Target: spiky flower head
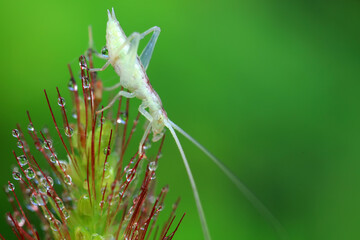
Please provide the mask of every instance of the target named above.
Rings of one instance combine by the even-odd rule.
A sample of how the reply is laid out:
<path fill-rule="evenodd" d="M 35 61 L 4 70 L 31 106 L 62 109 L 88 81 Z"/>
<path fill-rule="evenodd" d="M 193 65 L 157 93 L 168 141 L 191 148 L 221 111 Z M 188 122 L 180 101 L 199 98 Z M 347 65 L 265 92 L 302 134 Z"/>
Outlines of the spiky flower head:
<path fill-rule="evenodd" d="M 131 140 L 139 119 L 139 114 L 130 122 L 129 113 L 129 99 L 120 99 L 116 110 L 106 117 L 103 113 L 95 114 L 102 100 L 102 83 L 95 73 L 88 71 L 93 67 L 91 49 L 87 57 L 83 56 L 79 58 L 81 86 L 77 84 L 69 64 L 71 78 L 68 84 L 74 106 L 69 117 L 68 105 L 57 87 L 57 104 L 62 116 L 62 121 L 56 120 L 54 112 L 58 110 L 54 108 L 45 90 L 44 92 L 53 122 L 55 131 L 46 129 L 40 130 L 32 121 L 28 111 L 29 124 L 24 132 L 19 125 L 11 133 L 17 140 L 17 149 L 13 154 L 18 166 L 14 168 L 12 174 L 13 180 L 8 182 L 6 191 L 13 210 L 7 214 L 7 220 L 15 235 L 20 239 L 72 239 L 77 240 L 96 239 L 147 239 L 154 236 L 158 239 L 172 239 L 182 219 L 178 220 L 179 224 L 170 231 L 178 201 L 173 205 L 173 209 L 167 221 L 160 227 L 157 222 L 157 216 L 162 209 L 168 187 L 163 187 L 158 194 L 155 188 L 156 170 L 163 143 L 163 138 L 156 155 L 152 156 L 147 155 L 148 144 L 143 145 L 144 152 L 140 156 L 138 152 L 126 154 L 130 144 L 140 144 Z M 31 221 L 34 217 L 40 220 L 41 229 L 37 228 Z M 26 141 L 25 131 L 30 137 L 31 141 Z M 46 161 L 49 167 L 42 167 Z M 125 158 L 130 154 L 132 159 Z M 20 187 L 15 190 L 15 184 Z M 52 136 L 56 132 L 57 137 Z"/>

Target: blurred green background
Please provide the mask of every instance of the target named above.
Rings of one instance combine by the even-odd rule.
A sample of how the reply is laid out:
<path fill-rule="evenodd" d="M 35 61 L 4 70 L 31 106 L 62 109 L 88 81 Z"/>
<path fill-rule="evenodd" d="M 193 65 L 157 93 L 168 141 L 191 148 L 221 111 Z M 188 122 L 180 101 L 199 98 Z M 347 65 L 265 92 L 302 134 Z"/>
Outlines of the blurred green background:
<path fill-rule="evenodd" d="M 76 64 L 78 56 L 84 52 L 88 43 L 87 26 L 92 24 L 96 46 L 99 50 L 105 43 L 106 8 L 114 7 L 118 18 L 126 33 L 145 30 L 154 25 L 160 26 L 162 30 L 148 72 L 152 84 L 161 97 L 169 117 L 202 143 L 224 162 L 248 186 L 279 220 L 287 231 L 290 239 L 360 239 L 360 163 L 360 106 L 359 83 L 360 49 L 360 4 L 356 1 L 335 1 L 233 0 L 215 1 L 211 0 L 95 1 L 1 1 L 0 5 L 1 86 L 0 91 L 1 112 L 0 123 L 1 142 L 0 147 L 1 155 L 0 183 L 5 185 L 11 177 L 11 168 L 15 163 L 10 151 L 16 148 L 16 141 L 10 134 L 16 123 L 27 126 L 26 110 L 30 110 L 36 126 L 48 125 L 55 132 L 42 90 L 47 89 L 55 106 L 55 85 L 65 94 L 69 77 L 66 65 L 69 61 Z M 274 229 L 252 206 L 225 176 L 197 149 L 185 139 L 181 138 L 196 179 L 213 239 L 279 239 Z M 168 136 L 157 175 L 161 185 L 170 184 L 170 190 L 167 201 L 168 209 L 178 196 L 183 197 L 177 214 L 188 213 L 174 239 L 202 239 L 202 233 L 186 172 L 173 141 Z M 4 213 L 11 209 L 4 193 L 0 195 L 0 232 L 8 239 L 15 239 L 5 221 Z M 110 68 L 103 76 L 105 86 L 110 86 L 118 80 Z"/>

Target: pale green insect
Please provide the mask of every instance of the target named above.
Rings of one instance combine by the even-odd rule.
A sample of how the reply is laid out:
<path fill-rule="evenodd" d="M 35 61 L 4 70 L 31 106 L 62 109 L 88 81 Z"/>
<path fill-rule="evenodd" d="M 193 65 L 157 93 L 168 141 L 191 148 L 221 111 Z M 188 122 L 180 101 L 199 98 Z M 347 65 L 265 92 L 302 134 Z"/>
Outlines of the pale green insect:
<path fill-rule="evenodd" d="M 111 107 L 120 96 L 128 98 L 137 98 L 143 101 L 138 110 L 149 122 L 139 146 L 139 155 L 143 151 L 142 147 L 145 140 L 151 130 L 153 133 L 153 142 L 158 141 L 163 135 L 165 127 L 169 129 L 176 143 L 182 158 L 190 181 L 201 222 L 204 238 L 207 240 L 211 239 L 208 227 L 196 185 L 188 162 L 182 147 L 175 131 L 176 130 L 188 139 L 208 156 L 229 178 L 248 199 L 275 227 L 283 236 L 283 230 L 279 223 L 268 210 L 226 166 L 193 138 L 168 118 L 166 113 L 163 108 L 161 101 L 158 95 L 152 87 L 146 73 L 157 39 L 160 33 L 160 28 L 155 26 L 142 33 L 134 32 L 127 38 L 115 15 L 113 8 L 111 13 L 108 9 L 108 19 L 106 33 L 106 47 L 109 55 L 96 54 L 98 57 L 108 60 L 102 68 L 89 69 L 92 71 L 103 71 L 111 64 L 120 78 L 120 82 L 107 90 L 112 90 L 122 86 L 130 91 L 119 91 L 112 101 L 97 114 Z M 137 53 L 140 40 L 150 33 L 153 33 L 149 42 L 139 57 Z"/>

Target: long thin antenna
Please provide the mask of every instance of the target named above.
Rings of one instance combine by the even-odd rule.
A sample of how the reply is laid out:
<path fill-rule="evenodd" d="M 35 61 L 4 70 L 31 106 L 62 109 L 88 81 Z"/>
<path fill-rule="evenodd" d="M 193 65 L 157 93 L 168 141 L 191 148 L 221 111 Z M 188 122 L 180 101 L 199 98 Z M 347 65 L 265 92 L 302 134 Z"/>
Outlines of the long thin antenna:
<path fill-rule="evenodd" d="M 182 158 L 189 178 L 193 192 L 199 215 L 205 240 L 209 240 L 211 239 L 204 212 L 201 203 L 197 188 L 194 179 L 189 165 L 182 147 L 178 138 L 172 126 L 172 122 L 166 122 L 165 124 L 166 126 L 170 131 L 176 143 Z"/>
<path fill-rule="evenodd" d="M 250 191 L 244 183 L 227 168 L 224 164 L 197 141 L 173 122 L 169 120 L 171 126 L 195 145 L 211 159 L 223 172 L 236 186 L 256 209 L 272 224 L 282 239 L 287 239 L 287 235 L 286 232 L 281 224 L 272 214 L 262 202 Z"/>

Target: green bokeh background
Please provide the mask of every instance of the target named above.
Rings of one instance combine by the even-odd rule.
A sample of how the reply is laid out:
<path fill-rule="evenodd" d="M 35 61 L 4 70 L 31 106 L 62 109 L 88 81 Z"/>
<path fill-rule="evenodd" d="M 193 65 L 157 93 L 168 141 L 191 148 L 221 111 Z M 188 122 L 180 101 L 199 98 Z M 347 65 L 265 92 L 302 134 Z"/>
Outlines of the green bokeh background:
<path fill-rule="evenodd" d="M 160 26 L 162 30 L 148 72 L 151 83 L 161 97 L 169 117 L 202 143 L 224 162 L 261 200 L 279 220 L 287 231 L 290 239 L 360 239 L 360 163 L 360 101 L 359 67 L 360 63 L 360 4 L 355 1 L 335 1 L 233 0 L 215 1 L 211 0 L 95 1 L 1 1 L 0 3 L 1 89 L 0 146 L 1 156 L 0 183 L 5 185 L 11 177 L 11 168 L 15 163 L 11 154 L 17 142 L 10 134 L 16 123 L 27 126 L 26 109 L 30 111 L 37 126 L 48 125 L 54 134 L 54 129 L 42 90 L 47 88 L 55 106 L 55 86 L 65 93 L 69 76 L 66 66 L 68 62 L 76 63 L 78 57 L 88 47 L 87 26 L 92 24 L 96 46 L 100 49 L 105 43 L 106 8 L 114 7 L 125 32 L 143 31 L 154 25 Z M 279 239 L 272 227 L 252 206 L 234 186 L 203 154 L 185 139 L 181 138 L 196 179 L 213 239 Z M 170 190 L 167 201 L 168 209 L 178 196 L 183 197 L 177 214 L 188 213 L 174 239 L 202 239 L 201 228 L 187 175 L 173 141 L 168 136 L 157 175 L 161 185 L 170 184 Z M 15 239 L 5 221 L 4 213 L 11 209 L 4 194 L 0 194 L 0 232 L 8 239 Z M 104 84 L 108 86 L 116 82 L 115 74 L 110 68 L 103 76 Z"/>

